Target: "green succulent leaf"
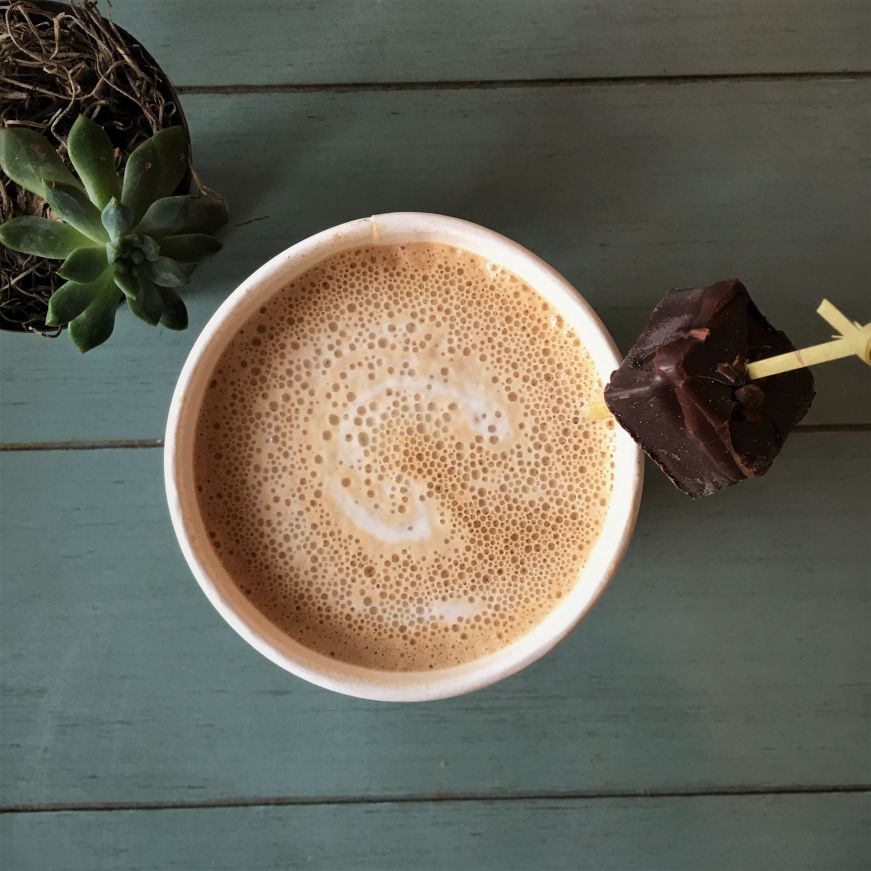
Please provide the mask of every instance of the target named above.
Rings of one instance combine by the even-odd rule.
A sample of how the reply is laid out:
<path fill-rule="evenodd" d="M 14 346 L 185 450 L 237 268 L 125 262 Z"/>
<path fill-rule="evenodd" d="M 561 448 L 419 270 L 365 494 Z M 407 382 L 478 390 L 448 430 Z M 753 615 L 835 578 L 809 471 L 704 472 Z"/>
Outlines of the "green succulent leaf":
<path fill-rule="evenodd" d="M 106 341 L 113 331 L 119 298 L 110 270 L 106 270 L 102 276 L 90 286 L 94 289 L 92 299 L 86 308 L 70 322 L 68 330 L 71 338 L 80 351 L 84 353 Z"/>
<path fill-rule="evenodd" d="M 31 129 L 22 127 L 5 127 L 0 130 L 0 167 L 6 175 L 20 186 L 42 198 L 47 200 L 45 180 L 57 181 L 72 185 L 78 185 L 76 179 L 64 164 L 51 144 L 46 138 Z"/>
<path fill-rule="evenodd" d="M 163 312 L 163 302 L 158 289 L 148 275 L 139 270 L 136 279 L 138 290 L 134 299 L 128 298 L 128 306 L 135 315 L 150 325 L 155 326 L 159 322 Z"/>
<path fill-rule="evenodd" d="M 79 115 L 71 128 L 67 141 L 67 149 L 70 160 L 84 185 L 90 199 L 101 210 L 113 197 L 121 198 L 121 185 L 115 167 L 113 147 L 104 129 L 83 115 Z"/>
<path fill-rule="evenodd" d="M 121 240 L 111 240 L 106 244 L 105 248 L 107 255 L 107 259 L 110 264 L 114 264 L 122 258 L 124 253 L 124 246 Z"/>
<path fill-rule="evenodd" d="M 156 262 L 160 255 L 160 247 L 154 239 L 146 235 L 141 236 L 140 247 L 147 261 Z"/>
<path fill-rule="evenodd" d="M 82 313 L 94 298 L 95 292 L 95 283 L 85 284 L 69 281 L 56 290 L 50 297 L 46 319 L 46 324 L 50 326 L 58 326 L 68 323 Z"/>
<path fill-rule="evenodd" d="M 160 256 L 156 261 L 148 263 L 149 274 L 154 283 L 166 287 L 177 287 L 189 283 L 189 279 L 187 275 L 175 261 L 165 256 Z"/>
<path fill-rule="evenodd" d="M 47 324 L 57 326 L 68 323 L 70 336 L 80 351 L 85 352 L 102 343 L 110 336 L 114 326 L 115 314 L 118 302 L 118 293 L 112 280 L 110 271 L 106 270 L 99 278 L 92 282 L 84 284 L 70 281 L 61 286 L 50 298 L 46 320 Z"/>
<path fill-rule="evenodd" d="M 134 222 L 138 222 L 152 202 L 173 193 L 178 186 L 187 170 L 187 160 L 185 136 L 181 126 L 173 126 L 160 131 L 137 147 L 128 159 L 125 169 L 122 190 L 122 202 L 133 210 Z"/>
<path fill-rule="evenodd" d="M 165 236 L 197 233 L 213 234 L 229 221 L 229 214 L 225 201 L 215 196 L 192 197 L 188 196 L 172 196 L 157 200 L 150 205 L 136 228 L 138 232 L 160 238 Z"/>
<path fill-rule="evenodd" d="M 68 224 L 34 216 L 22 216 L 11 219 L 0 225 L 0 242 L 15 251 L 51 259 L 64 259 L 76 249 L 93 244 L 90 239 Z"/>
<path fill-rule="evenodd" d="M 169 288 L 163 287 L 157 287 L 163 301 L 163 313 L 160 320 L 161 324 L 172 330 L 183 330 L 187 328 L 188 324 L 188 317 L 185 304 L 175 291 Z"/>
<path fill-rule="evenodd" d="M 199 233 L 186 234 L 164 237 L 160 243 L 160 253 L 180 263 L 189 264 L 197 263 L 207 258 L 221 249 L 222 243 L 212 236 Z"/>
<path fill-rule="evenodd" d="M 101 214 L 101 223 L 113 241 L 130 232 L 132 228 L 132 211 L 115 197 L 111 197 L 103 208 Z"/>
<path fill-rule="evenodd" d="M 98 279 L 108 267 L 108 262 L 105 248 L 91 247 L 85 247 L 74 250 L 67 258 L 58 270 L 58 275 L 65 279 L 83 284 L 87 284 Z"/>
<path fill-rule="evenodd" d="M 83 190 L 77 186 L 55 181 L 47 180 L 45 198 L 55 213 L 63 220 L 96 242 L 104 243 L 108 240 L 108 236 L 102 224 L 99 210 L 92 204 Z"/>
<path fill-rule="evenodd" d="M 136 276 L 130 272 L 125 264 L 115 263 L 113 270 L 113 278 L 116 285 L 124 294 L 127 298 L 128 302 L 135 299 L 139 291 L 138 282 Z"/>

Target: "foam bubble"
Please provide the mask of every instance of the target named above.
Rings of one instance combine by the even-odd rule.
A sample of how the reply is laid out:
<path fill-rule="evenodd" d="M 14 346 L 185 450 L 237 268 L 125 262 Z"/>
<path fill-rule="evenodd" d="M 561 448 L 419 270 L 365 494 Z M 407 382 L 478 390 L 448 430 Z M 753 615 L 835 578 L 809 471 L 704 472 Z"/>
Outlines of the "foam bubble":
<path fill-rule="evenodd" d="M 244 594 L 275 623 L 307 646 L 343 661 L 388 670 L 419 670 L 463 663 L 499 649 L 529 631 L 553 609 L 570 588 L 599 533 L 612 486 L 614 432 L 606 426 L 583 424 L 580 408 L 603 387 L 581 342 L 552 308 L 513 273 L 462 250 L 424 244 L 359 248 L 328 258 L 283 289 L 240 330 L 218 362 L 197 425 L 195 463 L 198 501 L 213 547 Z"/>

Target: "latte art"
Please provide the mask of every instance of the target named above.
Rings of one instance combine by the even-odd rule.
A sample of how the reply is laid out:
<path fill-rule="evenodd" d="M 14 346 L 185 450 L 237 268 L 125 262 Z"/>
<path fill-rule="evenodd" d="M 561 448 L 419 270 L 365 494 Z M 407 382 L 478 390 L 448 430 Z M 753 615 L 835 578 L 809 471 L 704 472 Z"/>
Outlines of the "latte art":
<path fill-rule="evenodd" d="M 217 365 L 197 426 L 195 461 L 198 501 L 214 549 L 242 592 L 279 627 L 308 647 L 346 662 L 388 670 L 421 670 L 463 663 L 504 647 L 537 625 L 571 588 L 600 530 L 611 493 L 614 430 L 582 423 L 579 408 L 602 387 L 584 347 L 548 303 L 511 273 L 468 252 L 433 244 L 363 247 L 332 256 L 291 283 L 256 314 L 233 339 Z"/>

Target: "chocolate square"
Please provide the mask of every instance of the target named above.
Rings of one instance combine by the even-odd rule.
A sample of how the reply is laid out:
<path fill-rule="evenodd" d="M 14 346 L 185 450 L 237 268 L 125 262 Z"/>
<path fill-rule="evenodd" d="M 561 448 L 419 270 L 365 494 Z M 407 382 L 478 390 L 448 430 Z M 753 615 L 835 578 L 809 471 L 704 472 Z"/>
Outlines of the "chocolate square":
<path fill-rule="evenodd" d="M 714 493 L 748 477 L 759 477 L 767 471 L 789 433 L 806 413 L 814 397 L 813 376 L 806 368 L 750 382 L 745 364 L 795 349 L 785 334 L 773 328 L 756 307 L 742 283 L 735 279 L 700 288 L 670 290 L 654 309 L 644 329 L 605 388 L 605 400 L 611 412 L 678 488 L 694 498 Z"/>

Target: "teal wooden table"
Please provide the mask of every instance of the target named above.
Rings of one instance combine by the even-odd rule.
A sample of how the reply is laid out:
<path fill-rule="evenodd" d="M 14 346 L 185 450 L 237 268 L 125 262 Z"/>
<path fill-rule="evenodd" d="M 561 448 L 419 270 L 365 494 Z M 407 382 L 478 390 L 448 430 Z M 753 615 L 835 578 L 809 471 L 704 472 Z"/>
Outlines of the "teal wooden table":
<path fill-rule="evenodd" d="M 81 358 L 67 341 L 2 334 L 0 682 L 0 866 L 9 871 L 175 869 L 771 869 L 843 871 L 870 867 L 871 377 L 856 361 L 820 368 L 814 409 L 766 478 L 694 505 L 649 469 L 637 532 L 626 561 L 604 599 L 568 641 L 528 671 L 478 694 L 433 704 L 396 707 L 339 697 L 295 679 L 264 660 L 226 627 L 195 586 L 174 540 L 163 497 L 161 435 L 174 380 L 197 332 L 239 281 L 273 254 L 317 230 L 362 215 L 407 208 L 474 219 L 513 237 L 547 259 L 585 293 L 624 348 L 633 339 L 653 301 L 667 288 L 740 275 L 772 319 L 802 344 L 823 341 L 825 329 L 812 312 L 824 293 L 855 318 L 871 317 L 870 12 L 866 0 L 440 0 L 321 0 L 113 0 L 114 18 L 143 41 L 181 87 L 200 174 L 231 200 L 234 227 L 189 294 L 191 330 L 155 336 L 122 313 L 110 344 Z"/>

